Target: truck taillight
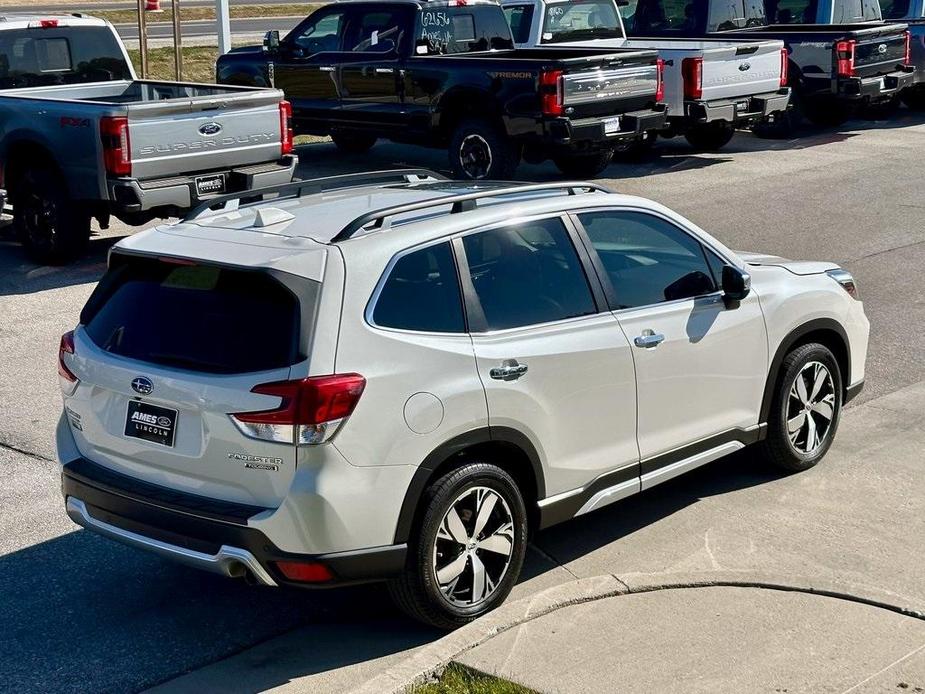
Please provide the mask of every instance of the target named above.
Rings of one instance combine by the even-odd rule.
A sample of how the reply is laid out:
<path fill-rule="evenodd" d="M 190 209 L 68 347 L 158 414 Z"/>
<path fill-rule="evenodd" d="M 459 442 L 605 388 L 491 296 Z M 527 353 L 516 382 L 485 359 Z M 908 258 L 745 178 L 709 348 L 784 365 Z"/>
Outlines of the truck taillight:
<path fill-rule="evenodd" d="M 786 48 L 781 48 L 780 65 L 780 87 L 786 87 L 788 83 L 789 71 L 789 67 L 788 52 Z"/>
<path fill-rule="evenodd" d="M 65 395 L 72 395 L 80 381 L 65 363 L 65 355 L 75 355 L 74 336 L 73 331 L 68 331 L 62 335 L 59 343 L 58 360 L 58 367 L 59 383 Z"/>
<path fill-rule="evenodd" d="M 904 35 L 904 53 L 903 64 L 907 66 L 911 65 L 911 31 L 906 31 Z"/>
<path fill-rule="evenodd" d="M 290 102 L 283 100 L 279 105 L 281 140 L 281 154 L 285 155 L 292 153 L 294 147 L 293 142 L 292 107 Z"/>
<path fill-rule="evenodd" d="M 269 383 L 256 386 L 250 392 L 282 398 L 279 404 L 275 409 L 231 414 L 232 420 L 243 434 L 252 438 L 284 443 L 307 444 L 323 443 L 331 438 L 343 422 L 354 410 L 365 388 L 366 380 L 360 374 L 351 373 Z"/>
<path fill-rule="evenodd" d="M 100 119 L 100 133 L 103 150 L 104 165 L 107 173 L 113 176 L 130 176 L 132 171 L 128 119 L 123 116 L 105 116 Z"/>
<path fill-rule="evenodd" d="M 564 79 L 562 70 L 544 70 L 540 72 L 539 81 L 539 89 L 541 96 L 541 110 L 544 115 L 551 116 L 561 116 L 564 112 Z"/>
<path fill-rule="evenodd" d="M 835 46 L 836 58 L 836 68 L 837 76 L 842 77 L 855 77 L 855 55 L 856 41 L 852 39 L 850 40 L 844 40 L 836 42 Z"/>
<path fill-rule="evenodd" d="M 657 72 L 657 82 L 655 100 L 660 103 L 664 98 L 664 75 L 665 61 L 659 57 L 656 62 Z"/>
<path fill-rule="evenodd" d="M 684 98 L 696 100 L 702 98 L 703 57 L 683 58 L 682 65 L 682 73 L 684 85 Z"/>

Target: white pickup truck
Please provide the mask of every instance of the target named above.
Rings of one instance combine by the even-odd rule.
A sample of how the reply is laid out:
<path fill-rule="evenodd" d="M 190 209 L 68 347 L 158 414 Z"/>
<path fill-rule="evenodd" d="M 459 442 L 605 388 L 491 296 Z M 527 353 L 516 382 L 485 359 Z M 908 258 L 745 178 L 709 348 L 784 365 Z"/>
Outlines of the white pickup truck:
<path fill-rule="evenodd" d="M 737 127 L 748 127 L 762 121 L 772 121 L 785 112 L 789 99 L 787 84 L 787 54 L 782 41 L 740 39 L 640 37 L 627 38 L 618 5 L 624 0 L 504 0 L 502 4 L 517 46 L 539 46 L 560 45 L 657 49 L 664 66 L 664 100 L 668 108 L 668 127 L 659 134 L 668 137 L 684 135 L 690 144 L 700 150 L 717 150 L 729 142 Z M 651 136 L 642 144 L 651 145 L 655 136 Z"/>

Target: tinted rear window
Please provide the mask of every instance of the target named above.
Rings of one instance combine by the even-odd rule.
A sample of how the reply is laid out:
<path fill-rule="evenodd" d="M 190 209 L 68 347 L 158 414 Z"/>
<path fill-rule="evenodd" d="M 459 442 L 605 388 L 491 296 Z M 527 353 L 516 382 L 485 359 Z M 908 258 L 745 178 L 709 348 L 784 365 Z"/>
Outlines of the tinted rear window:
<path fill-rule="evenodd" d="M 0 89 L 132 79 L 129 68 L 111 30 L 104 27 L 63 28 L 9 30 L 0 32 Z"/>
<path fill-rule="evenodd" d="M 300 312 L 298 299 L 285 287 L 267 273 L 235 270 L 203 265 L 178 265 L 153 261 L 132 261 L 108 272 L 91 297 L 80 318 L 90 338 L 98 347 L 114 354 L 151 363 L 213 373 L 242 373 L 286 367 L 298 361 Z"/>
<path fill-rule="evenodd" d="M 513 41 L 510 28 L 503 12 L 498 7 L 492 6 L 429 7 L 425 5 L 419 16 L 416 34 L 417 40 L 415 50 L 416 54 L 449 54 L 508 49 L 513 48 Z"/>

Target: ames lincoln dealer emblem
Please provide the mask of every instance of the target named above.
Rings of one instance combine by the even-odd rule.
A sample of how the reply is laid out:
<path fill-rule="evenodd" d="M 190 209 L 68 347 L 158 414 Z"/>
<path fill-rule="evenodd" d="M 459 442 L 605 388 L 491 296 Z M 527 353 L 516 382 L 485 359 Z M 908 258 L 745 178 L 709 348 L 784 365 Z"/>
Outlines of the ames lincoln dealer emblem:
<path fill-rule="evenodd" d="M 149 395 L 153 390 L 153 384 L 151 380 L 145 377 L 138 376 L 131 383 L 132 389 L 136 392 L 142 395 Z"/>
<path fill-rule="evenodd" d="M 222 131 L 222 127 L 219 123 L 213 122 L 208 122 L 199 127 L 198 132 L 205 136 L 213 136 L 218 134 Z"/>

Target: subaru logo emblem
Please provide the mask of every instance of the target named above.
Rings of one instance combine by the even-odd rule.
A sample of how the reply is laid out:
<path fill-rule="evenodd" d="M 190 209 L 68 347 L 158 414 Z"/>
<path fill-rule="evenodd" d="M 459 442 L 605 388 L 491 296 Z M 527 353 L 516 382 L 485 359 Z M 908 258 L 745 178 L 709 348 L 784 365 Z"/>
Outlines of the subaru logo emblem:
<path fill-rule="evenodd" d="M 136 392 L 142 395 L 149 395 L 153 390 L 153 384 L 151 380 L 145 377 L 138 376 L 131 383 L 132 389 Z"/>
<path fill-rule="evenodd" d="M 198 128 L 199 133 L 205 136 L 211 136 L 216 135 L 221 132 L 223 128 L 219 123 L 214 122 L 210 122 L 202 125 Z"/>
<path fill-rule="evenodd" d="M 878 53 L 882 54 L 886 53 L 888 48 L 886 44 L 879 44 L 877 48 Z"/>
<path fill-rule="evenodd" d="M 749 70 L 751 66 L 749 62 L 742 62 L 738 67 L 739 70 L 744 72 Z"/>

